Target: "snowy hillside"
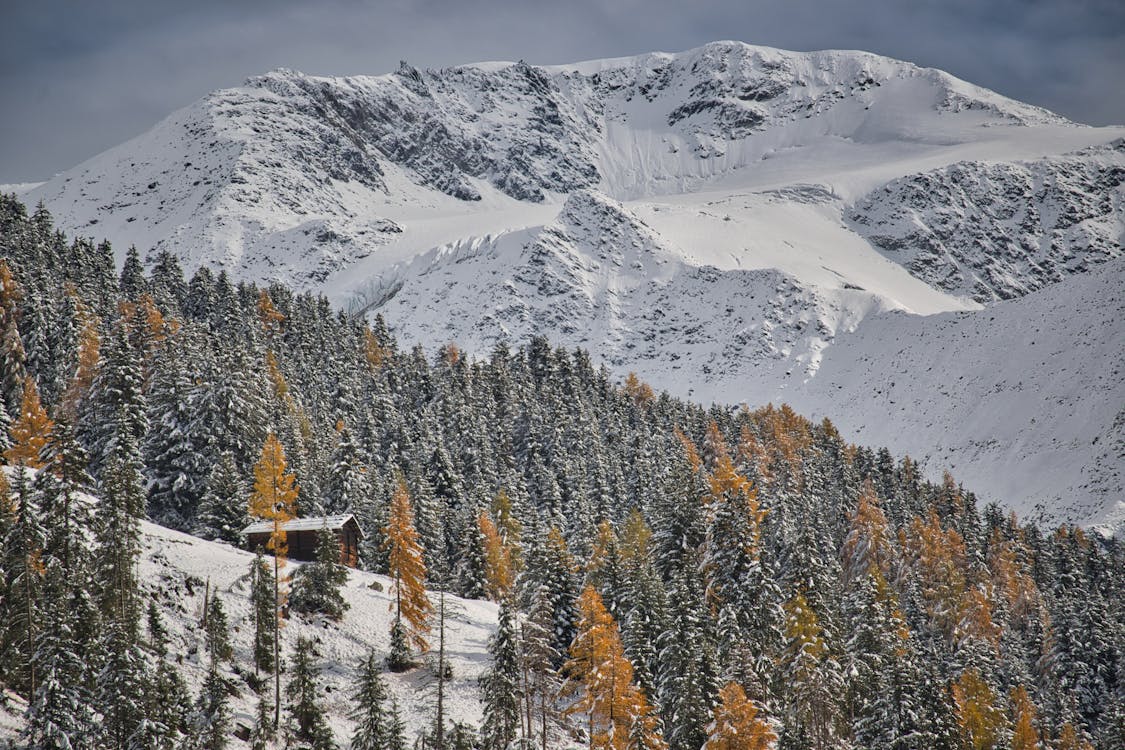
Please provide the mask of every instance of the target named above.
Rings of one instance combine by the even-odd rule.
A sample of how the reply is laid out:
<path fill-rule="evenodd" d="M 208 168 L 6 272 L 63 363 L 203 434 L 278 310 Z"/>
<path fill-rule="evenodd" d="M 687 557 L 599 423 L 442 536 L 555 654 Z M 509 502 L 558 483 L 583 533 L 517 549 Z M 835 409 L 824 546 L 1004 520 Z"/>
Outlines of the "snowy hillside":
<path fill-rule="evenodd" d="M 230 625 L 236 665 L 252 665 L 253 624 L 247 575 L 253 555 L 220 543 L 210 542 L 145 522 L 139 576 L 147 597 L 155 599 L 169 628 L 171 656 L 184 655 L 179 665 L 194 694 L 206 675 L 207 659 L 201 619 L 207 585 L 222 600 Z M 351 734 L 350 699 L 358 665 L 372 647 L 382 656 L 388 652 L 391 621 L 389 578 L 353 570 L 342 592 L 350 608 L 340 622 L 295 614 L 286 622 L 281 634 L 285 654 L 301 635 L 314 641 L 324 689 L 324 703 L 338 741 L 344 745 Z M 450 720 L 480 724 L 481 710 L 477 680 L 489 665 L 487 639 L 495 628 L 496 606 L 490 602 L 465 600 L 447 597 L 447 656 L 454 676 L 446 686 L 445 707 Z M 402 674 L 383 673 L 391 693 L 398 700 L 407 729 L 408 740 L 432 722 L 436 682 L 433 669 L 420 667 Z M 233 681 L 238 694 L 231 699 L 235 726 L 253 727 L 258 696 L 235 671 Z M 17 731 L 22 722 L 0 709 L 0 738 Z M 233 737 L 231 748 L 249 747 Z M 302 563 L 290 561 L 289 572 Z"/>
<path fill-rule="evenodd" d="M 870 317 L 856 333 L 842 337 L 824 358 L 817 376 L 790 393 L 788 400 L 807 415 L 828 416 L 844 433 L 865 444 L 884 445 L 926 461 L 932 475 L 945 467 L 983 500 L 1007 502 L 1024 517 L 1056 523 L 1081 522 L 1120 532 L 1125 526 L 1125 416 L 1125 259 L 1116 259 L 1034 294 L 975 313 L 953 313 L 924 317 L 892 314 Z"/>
<path fill-rule="evenodd" d="M 217 92 L 173 114 L 154 129 L 33 189 L 24 200 L 43 200 L 67 230 L 110 238 L 121 255 L 129 245 L 176 252 L 189 272 L 201 264 L 224 268 L 237 278 L 273 280 L 323 292 L 354 312 L 381 313 L 401 338 L 433 347 L 453 340 L 475 353 L 540 332 L 559 344 L 586 347 L 620 374 L 633 370 L 676 394 L 731 403 L 787 400 L 800 410 L 824 406 L 816 392 L 822 360 L 861 355 L 858 343 L 929 325 L 915 316 L 971 311 L 1038 290 L 1120 255 L 1124 224 L 1122 128 L 1083 127 L 934 70 L 858 51 L 793 52 L 718 41 L 698 49 L 546 67 L 497 62 L 426 71 L 404 64 L 391 75 L 326 78 L 281 69 Z M 924 446 L 947 445 L 967 477 L 976 440 L 1005 440 L 1000 433 L 963 439 L 936 417 L 922 424 L 891 414 L 887 436 L 911 433 Z M 1082 460 L 1047 466 L 1014 448 L 1010 458 L 1029 476 L 1082 487 Z M 1000 359 L 1012 339 L 993 339 L 980 319 L 964 333 Z M 1067 391 L 1093 415 L 1117 411 L 1100 390 Z M 1027 508 L 1022 488 L 984 484 L 984 497 Z M 1049 442 L 1053 427 L 1023 411 L 1025 436 Z M 879 357 L 840 388 L 860 390 L 885 367 Z M 1095 486 L 1125 463 L 1112 455 L 1092 468 Z M 1055 380 L 1041 378 L 1037 398 L 1063 398 Z M 1078 502 L 1090 520 L 1103 517 L 1091 494 Z M 948 361 L 943 378 L 956 381 L 962 362 Z M 1077 351 L 1074 368 L 1094 367 Z"/>

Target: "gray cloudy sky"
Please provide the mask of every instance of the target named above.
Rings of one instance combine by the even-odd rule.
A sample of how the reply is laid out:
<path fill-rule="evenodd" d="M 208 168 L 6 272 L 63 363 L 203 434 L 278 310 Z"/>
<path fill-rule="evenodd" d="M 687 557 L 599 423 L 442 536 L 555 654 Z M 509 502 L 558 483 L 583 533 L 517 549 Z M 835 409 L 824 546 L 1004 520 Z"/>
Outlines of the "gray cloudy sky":
<path fill-rule="evenodd" d="M 239 84 L 247 76 L 283 66 L 320 74 L 382 73 L 394 69 L 402 58 L 422 68 L 483 60 L 524 59 L 531 63 L 550 64 L 658 50 L 677 51 L 722 38 L 800 50 L 831 48 L 862 49 L 944 69 L 962 78 L 1091 124 L 1125 123 L 1125 2 L 1118 0 L 602 0 L 193 0 L 10 0 L 0 17 L 0 183 L 41 180 L 149 128 L 166 114 L 216 88 Z"/>

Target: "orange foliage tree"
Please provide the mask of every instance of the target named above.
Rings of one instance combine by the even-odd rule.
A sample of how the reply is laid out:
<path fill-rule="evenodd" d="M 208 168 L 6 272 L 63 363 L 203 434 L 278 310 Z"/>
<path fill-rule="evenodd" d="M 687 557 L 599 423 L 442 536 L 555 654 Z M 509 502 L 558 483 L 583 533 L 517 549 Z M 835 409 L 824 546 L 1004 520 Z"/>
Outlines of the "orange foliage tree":
<path fill-rule="evenodd" d="M 386 538 L 384 545 L 388 553 L 388 569 L 393 581 L 395 620 L 395 628 L 405 628 L 405 634 L 417 649 L 424 652 L 430 648 L 425 636 L 430 630 L 430 618 L 433 612 L 433 607 L 426 594 L 424 586 L 426 571 L 422 546 L 414 524 L 414 516 L 408 489 L 405 480 L 400 476 L 391 500 L 388 523 L 383 530 Z"/>
<path fill-rule="evenodd" d="M 4 453 L 4 458 L 9 464 L 20 465 L 35 469 L 42 468 L 40 452 L 47 443 L 53 424 L 42 405 L 34 380 L 29 376 L 25 376 L 19 416 L 11 426 L 10 432 L 12 445 Z"/>
<path fill-rule="evenodd" d="M 1011 744 L 1011 750 L 1040 750 L 1041 746 L 1039 734 L 1036 725 L 1036 710 L 1025 687 L 1021 685 L 1013 689 L 1010 694 L 1010 699 L 1014 720 L 1013 734 Z"/>
<path fill-rule="evenodd" d="M 595 588 L 587 585 L 576 601 L 578 612 L 577 634 L 570 648 L 570 657 L 562 669 L 567 679 L 566 690 L 581 693 L 567 713 L 587 715 L 591 750 L 625 750 L 639 744 L 646 748 L 660 748 L 664 746 L 655 715 L 643 692 L 635 683 L 632 663 L 625 655 L 618 627 Z"/>
<path fill-rule="evenodd" d="M 634 372 L 629 372 L 625 380 L 623 388 L 625 395 L 631 399 L 638 406 L 644 406 L 649 404 L 654 400 L 655 396 L 653 389 L 646 383 L 640 380 Z"/>
<path fill-rule="evenodd" d="M 288 548 L 284 524 L 295 517 L 299 489 L 295 482 L 295 477 L 286 471 L 287 466 L 283 447 L 274 433 L 269 432 L 253 472 L 255 479 L 248 506 L 250 517 L 271 522 L 273 528 L 266 547 L 274 556 L 274 625 L 275 727 L 280 715 L 280 635 L 281 617 L 285 602 L 281 571 L 284 566 Z"/>
<path fill-rule="evenodd" d="M 75 315 L 78 328 L 77 339 L 77 359 L 74 372 L 60 401 L 59 409 L 72 423 L 77 419 L 78 407 L 92 386 L 100 357 L 101 338 L 99 332 L 99 319 L 80 298 L 74 284 L 69 284 L 67 290 L 67 294 L 75 308 Z"/>
<path fill-rule="evenodd" d="M 916 516 L 912 521 L 908 532 L 900 529 L 900 545 L 917 577 L 921 596 L 931 619 L 951 640 L 963 614 L 961 605 L 969 584 L 966 573 L 969 569 L 966 545 L 960 534 L 954 529 L 944 530 L 935 509 L 931 508 L 926 522 Z"/>
<path fill-rule="evenodd" d="M 1005 718 L 1003 712 L 996 705 L 996 695 L 992 688 L 975 667 L 964 670 L 952 687 L 952 691 L 956 708 L 956 719 L 965 747 L 971 750 L 990 750 L 998 745 L 1005 726 Z"/>
<path fill-rule="evenodd" d="M 500 601 L 510 593 L 514 580 L 512 560 L 509 546 L 505 542 L 497 526 L 486 511 L 482 509 L 478 515 L 478 525 L 484 542 L 486 595 L 493 601 Z"/>
<path fill-rule="evenodd" d="M 759 716 L 760 708 L 754 701 L 747 697 L 742 687 L 733 680 L 720 689 L 718 696 L 719 704 L 713 709 L 713 720 L 708 727 L 708 738 L 702 750 L 768 750 L 777 739 L 769 724 L 763 717 Z"/>

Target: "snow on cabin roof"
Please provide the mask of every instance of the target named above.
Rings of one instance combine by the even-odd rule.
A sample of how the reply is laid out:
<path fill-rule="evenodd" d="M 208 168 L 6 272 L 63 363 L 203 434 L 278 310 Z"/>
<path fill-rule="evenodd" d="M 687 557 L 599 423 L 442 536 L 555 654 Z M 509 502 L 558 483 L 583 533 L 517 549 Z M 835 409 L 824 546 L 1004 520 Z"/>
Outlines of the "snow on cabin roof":
<path fill-rule="evenodd" d="M 285 532 L 308 531 L 315 531 L 325 527 L 331 530 L 337 530 L 341 528 L 349 521 L 356 521 L 353 514 L 298 518 L 284 523 L 281 527 Z M 273 529 L 273 521 L 266 521 L 254 522 L 241 531 L 241 535 L 246 536 L 259 533 L 271 533 Z M 361 527 L 359 531 L 360 537 L 364 536 Z"/>

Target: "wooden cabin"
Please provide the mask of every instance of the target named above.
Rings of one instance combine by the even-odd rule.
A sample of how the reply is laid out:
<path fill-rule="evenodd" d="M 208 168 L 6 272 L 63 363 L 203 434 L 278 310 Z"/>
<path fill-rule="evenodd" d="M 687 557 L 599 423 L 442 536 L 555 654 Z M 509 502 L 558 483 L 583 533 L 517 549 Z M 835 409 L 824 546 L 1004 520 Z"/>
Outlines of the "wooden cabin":
<path fill-rule="evenodd" d="M 349 567 L 358 567 L 359 559 L 358 546 L 364 535 L 353 514 L 312 517 L 294 519 L 282 524 L 282 529 L 286 532 L 288 551 L 287 556 L 293 560 L 311 561 L 315 559 L 317 536 L 321 528 L 326 528 L 336 535 L 340 548 L 340 563 Z M 273 521 L 259 521 L 246 527 L 241 533 L 245 540 L 248 549 L 253 550 L 260 546 L 263 550 L 267 551 L 267 543 L 273 531 Z"/>

